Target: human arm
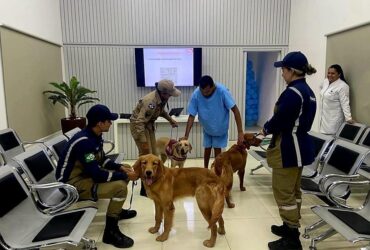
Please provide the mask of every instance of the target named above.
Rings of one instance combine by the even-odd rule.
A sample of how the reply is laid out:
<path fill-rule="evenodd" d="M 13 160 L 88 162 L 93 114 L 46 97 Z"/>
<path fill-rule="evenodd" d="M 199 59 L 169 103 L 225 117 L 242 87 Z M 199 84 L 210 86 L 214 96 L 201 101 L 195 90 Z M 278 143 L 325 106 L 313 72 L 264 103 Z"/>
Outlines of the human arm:
<path fill-rule="evenodd" d="M 166 119 L 170 123 L 172 127 L 178 127 L 178 123 L 170 116 L 169 115 L 167 112 L 163 110 L 160 115 L 162 117 Z"/>
<path fill-rule="evenodd" d="M 83 171 L 84 175 L 91 177 L 95 182 L 99 183 L 112 181 L 119 180 L 127 180 L 127 174 L 122 172 L 116 171 L 109 171 L 100 166 L 98 161 L 95 155 L 96 153 L 94 145 L 88 140 L 83 140 L 77 143 L 72 153 L 75 154 L 78 161 L 82 166 Z"/>
<path fill-rule="evenodd" d="M 350 123 L 354 123 L 353 119 L 352 118 L 350 106 L 349 101 L 349 86 L 347 85 L 345 85 L 339 89 L 338 92 L 340 103 L 345 119 L 346 122 Z"/>
<path fill-rule="evenodd" d="M 276 104 L 273 116 L 264 124 L 263 131 L 263 135 L 274 134 L 279 133 L 283 131 L 288 130 L 294 127 L 295 123 L 299 116 L 300 109 L 302 104 L 302 100 L 300 96 L 296 92 L 289 88 L 283 92 L 279 98 L 278 102 Z"/>
<path fill-rule="evenodd" d="M 193 125 L 195 117 L 196 116 L 189 115 L 187 122 L 186 129 L 185 128 L 185 133 L 184 137 L 180 138 L 181 139 L 187 140 L 189 136 L 189 134 Z"/>
<path fill-rule="evenodd" d="M 238 105 L 234 105 L 231 109 L 234 114 L 235 119 L 238 133 L 238 140 L 237 144 L 240 145 L 242 145 L 244 140 L 244 135 L 243 130 L 241 117 L 240 112 L 237 106 Z"/>

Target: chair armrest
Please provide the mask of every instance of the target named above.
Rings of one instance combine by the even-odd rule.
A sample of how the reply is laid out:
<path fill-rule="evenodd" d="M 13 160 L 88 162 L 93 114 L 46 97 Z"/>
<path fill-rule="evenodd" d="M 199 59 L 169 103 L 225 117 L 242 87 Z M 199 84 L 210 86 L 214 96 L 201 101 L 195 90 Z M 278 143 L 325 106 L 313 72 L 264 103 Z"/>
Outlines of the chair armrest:
<path fill-rule="evenodd" d="M 43 208 L 44 209 L 39 208 L 41 206 L 37 206 L 39 209 L 43 213 L 51 215 L 59 212 L 64 210 L 70 206 L 71 205 L 78 201 L 79 197 L 77 189 L 74 186 L 67 184 L 59 182 L 53 182 L 55 183 L 41 184 L 35 184 L 29 185 L 32 194 L 35 202 L 36 204 L 40 204 Z M 57 205 L 53 205 L 47 204 L 47 201 L 42 201 L 37 191 L 42 189 L 61 189 L 63 190 L 65 194 L 65 198 L 58 204 Z"/>
<path fill-rule="evenodd" d="M 115 145 L 113 141 L 107 140 L 105 140 L 102 142 L 108 144 L 112 147 L 106 152 L 105 153 L 106 155 L 113 151 L 115 147 Z"/>
<path fill-rule="evenodd" d="M 320 189 L 322 193 L 326 194 L 327 192 L 326 188 L 325 187 L 327 181 L 333 178 L 339 178 L 343 180 L 350 179 L 355 179 L 360 177 L 360 175 L 359 174 L 353 175 L 347 175 L 333 174 L 330 174 L 323 176 L 324 177 L 319 180 L 319 189 Z"/>
<path fill-rule="evenodd" d="M 343 181 L 339 180 L 341 181 L 335 181 L 329 185 L 329 186 L 327 189 L 326 197 L 334 204 L 338 207 L 341 207 L 353 210 L 354 211 L 359 210 L 363 208 L 364 204 L 361 206 L 357 208 L 352 207 L 345 204 L 345 200 L 343 203 L 343 199 L 336 197 L 333 193 L 334 189 L 341 185 L 359 186 L 363 186 L 370 185 L 370 181 L 369 180 L 363 181 L 346 181 L 348 180 Z"/>

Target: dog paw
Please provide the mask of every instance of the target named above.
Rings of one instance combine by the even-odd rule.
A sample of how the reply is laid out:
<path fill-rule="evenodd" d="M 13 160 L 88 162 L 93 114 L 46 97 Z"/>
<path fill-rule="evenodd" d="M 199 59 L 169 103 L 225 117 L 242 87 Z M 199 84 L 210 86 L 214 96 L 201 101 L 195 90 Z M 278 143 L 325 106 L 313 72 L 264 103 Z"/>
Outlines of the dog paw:
<path fill-rule="evenodd" d="M 158 232 L 159 230 L 160 229 L 156 227 L 152 227 L 148 229 L 149 232 L 153 234 Z"/>
<path fill-rule="evenodd" d="M 226 233 L 224 228 L 223 227 L 219 227 L 218 230 L 217 230 L 220 235 L 225 235 Z"/>
<path fill-rule="evenodd" d="M 235 203 L 228 203 L 227 206 L 228 204 L 228 208 L 234 208 L 235 207 Z"/>
<path fill-rule="evenodd" d="M 158 241 L 162 242 L 167 240 L 168 239 L 168 235 L 163 235 L 163 234 L 159 236 L 155 239 Z"/>
<path fill-rule="evenodd" d="M 241 192 L 242 191 L 246 191 L 246 188 L 244 187 L 240 187 Z"/>
<path fill-rule="evenodd" d="M 204 240 L 206 241 L 203 241 L 203 245 L 207 247 L 214 247 L 215 243 L 215 241 L 208 240 Z"/>

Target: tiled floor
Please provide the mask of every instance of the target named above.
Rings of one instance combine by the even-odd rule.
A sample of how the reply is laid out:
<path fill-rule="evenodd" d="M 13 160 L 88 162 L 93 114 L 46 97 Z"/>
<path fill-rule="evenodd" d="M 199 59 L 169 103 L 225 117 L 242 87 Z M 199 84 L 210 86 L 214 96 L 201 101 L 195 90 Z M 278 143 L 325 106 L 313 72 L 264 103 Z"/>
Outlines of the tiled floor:
<path fill-rule="evenodd" d="M 252 157 L 248 157 L 245 179 L 246 191 L 242 193 L 238 187 L 237 175 L 234 173 L 234 184 L 232 195 L 236 205 L 234 209 L 225 208 L 223 214 L 225 222 L 226 235 L 218 237 L 214 249 L 231 250 L 260 250 L 268 249 L 267 242 L 279 239 L 270 232 L 270 225 L 281 223 L 273 196 L 271 186 L 271 175 L 266 169 L 257 170 L 254 175 L 249 175 L 249 170 L 259 164 Z M 201 243 L 210 236 L 207 225 L 200 212 L 194 199 L 190 198 L 180 200 L 175 203 L 176 210 L 174 224 L 169 239 L 162 243 L 155 240 L 156 236 L 149 233 L 148 228 L 154 225 L 154 208 L 152 200 L 139 196 L 139 186 L 135 186 L 132 206 L 138 213 L 137 217 L 129 220 L 120 222 L 121 231 L 134 239 L 136 244 L 130 249 L 149 250 L 158 250 L 207 249 Z M 107 201 L 101 201 L 99 205 L 98 213 L 94 221 L 88 230 L 87 237 L 96 240 L 98 249 L 117 249 L 112 246 L 102 243 L 102 235 L 104 228 L 104 220 Z M 365 249 L 366 243 L 351 244 L 338 234 L 317 244 L 318 249 Z M 304 195 L 302 209 L 301 232 L 305 226 L 318 221 L 318 217 L 310 210 L 311 205 L 321 204 L 318 199 L 309 195 Z M 203 159 L 187 159 L 185 166 L 203 166 Z M 309 249 L 310 241 L 302 238 L 303 249 Z M 128 200 L 123 207 L 128 208 Z"/>

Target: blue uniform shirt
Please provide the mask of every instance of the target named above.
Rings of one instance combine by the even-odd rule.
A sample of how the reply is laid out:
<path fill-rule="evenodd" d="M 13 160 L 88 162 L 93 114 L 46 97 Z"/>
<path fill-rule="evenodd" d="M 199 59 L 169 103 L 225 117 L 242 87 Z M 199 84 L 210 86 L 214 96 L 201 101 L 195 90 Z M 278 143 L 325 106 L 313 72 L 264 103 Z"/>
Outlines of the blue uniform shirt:
<path fill-rule="evenodd" d="M 316 99 L 314 93 L 307 84 L 304 78 L 302 78 L 291 82 L 283 92 L 276 103 L 273 117 L 265 123 L 264 130 L 266 134 L 281 135 L 281 141 L 280 145 L 274 145 L 280 147 L 280 148 L 283 167 L 300 167 L 311 164 L 314 160 L 314 145 L 312 139 L 308 134 L 311 128 L 316 112 Z"/>
<path fill-rule="evenodd" d="M 105 156 L 103 149 L 103 142 L 102 135 L 98 136 L 89 128 L 85 128 L 72 137 L 67 146 L 64 150 L 58 162 L 56 173 L 56 177 L 58 181 L 67 182 L 72 179 L 77 178 L 92 178 L 94 182 L 99 183 L 120 180 L 127 180 L 127 174 L 119 171 L 107 171 L 110 170 L 117 170 L 122 166 L 115 163 Z"/>
<path fill-rule="evenodd" d="M 212 136 L 219 136 L 223 135 L 228 132 L 229 122 L 229 117 L 230 109 L 235 106 L 235 102 L 228 89 L 224 85 L 217 83 L 215 91 L 209 98 L 204 97 L 200 91 L 199 87 L 194 91 L 191 97 L 188 107 L 188 113 L 193 116 L 196 116 L 198 113 L 198 118 L 203 128 L 206 133 Z"/>

